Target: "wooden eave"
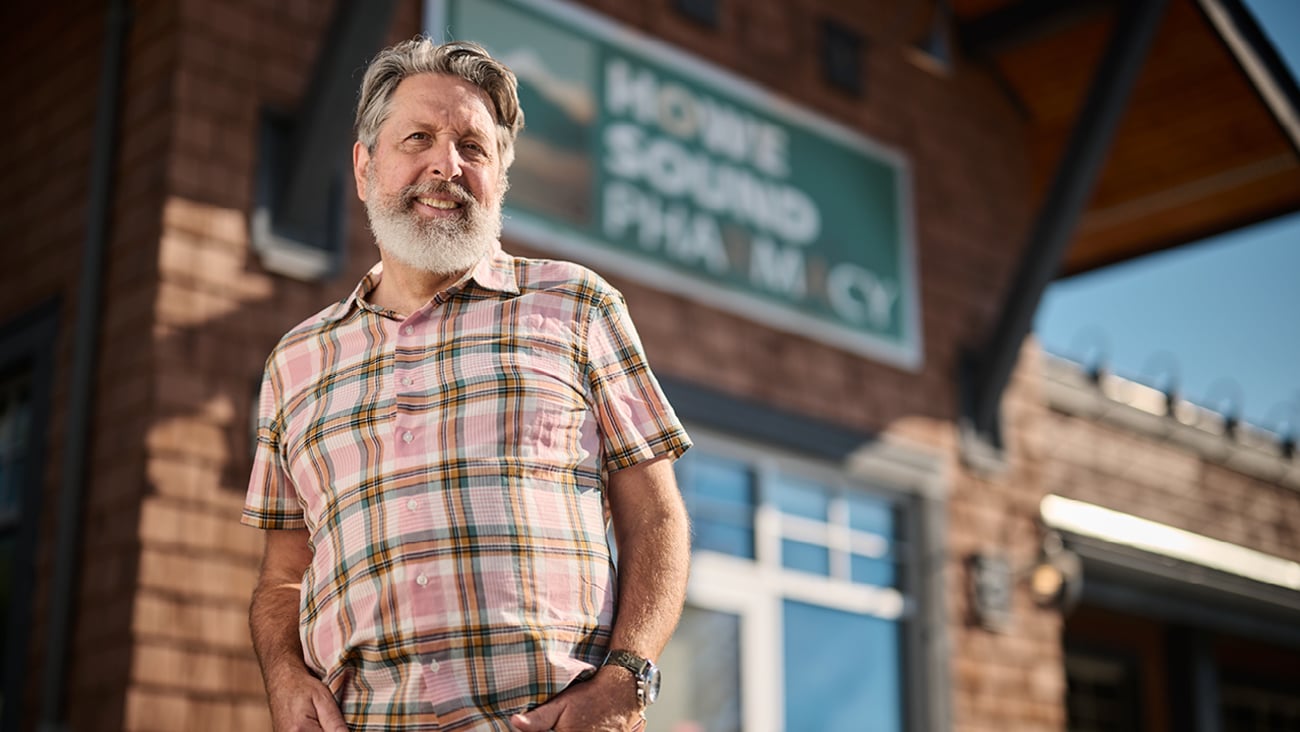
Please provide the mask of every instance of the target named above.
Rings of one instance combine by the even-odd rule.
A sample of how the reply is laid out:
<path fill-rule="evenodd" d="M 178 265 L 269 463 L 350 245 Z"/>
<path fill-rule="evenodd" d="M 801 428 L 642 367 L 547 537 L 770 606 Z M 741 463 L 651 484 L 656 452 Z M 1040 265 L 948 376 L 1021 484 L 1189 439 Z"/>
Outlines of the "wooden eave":
<path fill-rule="evenodd" d="M 1300 210 L 1300 96 L 1296 82 L 1240 0 L 1171 0 L 1139 77 L 1093 193 L 1059 269 L 1063 277 L 1200 240 Z M 951 0 L 965 52 L 973 62 L 987 63 L 1026 114 L 1033 186 L 1039 204 L 1056 171 L 1116 16 L 1114 2 L 1079 0 Z"/>

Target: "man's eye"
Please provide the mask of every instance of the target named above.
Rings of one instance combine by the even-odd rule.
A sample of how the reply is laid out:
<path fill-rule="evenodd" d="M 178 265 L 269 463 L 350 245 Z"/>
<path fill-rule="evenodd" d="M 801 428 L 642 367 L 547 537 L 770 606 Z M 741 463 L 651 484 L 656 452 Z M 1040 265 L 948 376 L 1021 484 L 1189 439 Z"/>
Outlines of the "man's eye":
<path fill-rule="evenodd" d="M 429 139 L 428 134 L 423 132 L 414 132 L 409 135 L 407 139 L 415 141 L 425 141 Z"/>

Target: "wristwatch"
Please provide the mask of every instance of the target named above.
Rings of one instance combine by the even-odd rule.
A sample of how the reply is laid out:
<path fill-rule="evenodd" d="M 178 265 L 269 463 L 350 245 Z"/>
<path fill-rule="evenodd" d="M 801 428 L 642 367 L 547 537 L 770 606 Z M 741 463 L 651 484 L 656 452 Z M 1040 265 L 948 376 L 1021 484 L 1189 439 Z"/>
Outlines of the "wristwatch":
<path fill-rule="evenodd" d="M 643 716 L 645 708 L 654 703 L 657 699 L 660 690 L 661 680 L 661 674 L 659 669 L 651 660 L 625 650 L 612 650 L 608 654 L 602 665 L 616 665 L 627 669 L 633 673 L 637 683 L 637 696 Z"/>

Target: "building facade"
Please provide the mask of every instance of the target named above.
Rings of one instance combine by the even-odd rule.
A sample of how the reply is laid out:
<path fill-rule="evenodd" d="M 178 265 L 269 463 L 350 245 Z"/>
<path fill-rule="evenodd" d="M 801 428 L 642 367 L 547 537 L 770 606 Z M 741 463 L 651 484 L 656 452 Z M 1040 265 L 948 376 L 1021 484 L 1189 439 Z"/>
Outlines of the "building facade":
<path fill-rule="evenodd" d="M 964 408 L 964 364 L 1002 320 L 1052 193 L 1042 160 L 1048 135 L 1025 106 L 1080 103 L 1017 98 L 1000 66 L 958 53 L 941 73 L 919 61 L 911 44 L 930 24 L 929 2 L 533 2 L 490 0 L 366 4 L 216 0 L 209 2 L 81 2 L 4 9 L 4 85 L 16 107 L 5 124 L 0 316 L 0 586 L 4 594 L 4 729 L 134 730 L 269 729 L 269 715 L 245 620 L 264 537 L 237 524 L 251 461 L 251 409 L 265 356 L 290 326 L 349 292 L 377 256 L 346 172 L 348 144 L 305 156 L 333 105 L 312 75 L 330 67 L 353 96 L 365 58 L 381 45 L 426 32 L 479 39 L 519 69 L 528 124 L 513 174 L 504 246 L 516 254 L 577 259 L 596 268 L 624 293 L 655 371 L 697 443 L 678 468 L 694 527 L 694 567 L 682 626 L 661 660 L 666 686 L 649 728 L 669 732 L 904 730 L 1300 730 L 1300 466 L 1285 440 L 1131 383 L 1054 360 L 1025 338 L 1001 401 L 995 440 L 971 432 Z M 1152 53 L 1158 54 L 1214 17 L 1191 0 L 1170 1 Z M 309 205 L 320 231 L 281 226 L 303 210 L 276 198 L 284 174 L 323 182 Z M 366 22 L 377 27 L 369 52 L 352 51 Z M 955 3 L 958 14 L 980 15 L 974 2 Z"/>

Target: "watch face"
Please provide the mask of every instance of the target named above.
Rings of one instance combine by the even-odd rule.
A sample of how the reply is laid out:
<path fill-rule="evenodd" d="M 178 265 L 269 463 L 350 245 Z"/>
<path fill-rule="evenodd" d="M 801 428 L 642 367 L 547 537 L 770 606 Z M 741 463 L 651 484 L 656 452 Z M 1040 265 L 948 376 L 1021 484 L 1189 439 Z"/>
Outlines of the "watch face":
<path fill-rule="evenodd" d="M 658 667 L 651 665 L 648 670 L 648 678 L 645 684 L 645 702 L 647 706 L 651 704 L 655 703 L 659 694 L 661 682 L 661 674 Z"/>

